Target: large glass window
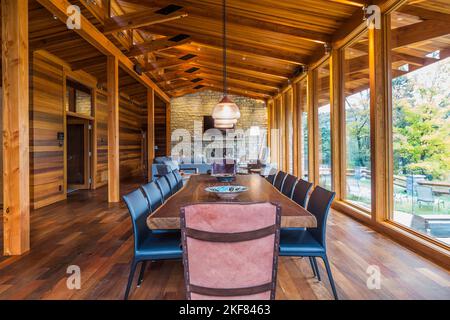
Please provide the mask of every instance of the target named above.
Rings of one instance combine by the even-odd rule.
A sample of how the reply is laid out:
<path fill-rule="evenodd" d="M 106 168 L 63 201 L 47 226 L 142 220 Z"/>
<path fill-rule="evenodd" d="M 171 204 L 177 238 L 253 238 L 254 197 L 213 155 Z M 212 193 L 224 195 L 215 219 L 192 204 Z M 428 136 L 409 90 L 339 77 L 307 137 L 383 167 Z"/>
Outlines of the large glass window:
<path fill-rule="evenodd" d="M 287 141 L 286 139 L 287 164 L 287 172 L 293 175 L 293 147 L 294 149 L 293 140 L 293 115 L 292 90 L 289 90 L 285 93 L 283 101 L 285 106 L 286 134 Z"/>
<path fill-rule="evenodd" d="M 327 189 L 332 190 L 331 150 L 331 137 L 330 88 L 330 72 L 329 63 L 327 62 L 314 70 L 315 79 L 314 80 L 316 84 L 315 97 L 315 107 L 317 108 L 318 116 L 318 131 L 319 135 L 318 138 L 319 142 L 318 146 L 319 152 L 319 185 Z"/>
<path fill-rule="evenodd" d="M 429 17 L 434 13 L 442 15 L 442 1 L 425 1 L 404 6 L 390 15 L 391 28 L 390 33 L 392 72 L 392 102 L 393 186 L 393 207 L 391 219 L 406 227 L 450 245 L 450 57 L 450 35 L 446 33 L 448 22 L 437 19 L 425 19 L 419 12 L 426 12 Z M 423 30 L 433 30 L 433 32 L 423 32 Z"/>
<path fill-rule="evenodd" d="M 366 31 L 353 42 L 343 50 L 343 58 L 345 118 L 345 145 L 343 146 L 345 150 L 345 184 L 343 192 L 343 198 L 349 202 L 366 209 L 371 209 L 371 166 L 370 143 L 370 98 L 369 75 L 369 67 L 368 32 Z"/>
<path fill-rule="evenodd" d="M 299 137 L 301 149 L 301 173 L 302 171 L 301 177 L 306 180 L 308 180 L 308 168 L 309 170 L 308 161 L 308 157 L 309 153 L 308 150 L 309 146 L 308 139 L 309 136 L 308 131 L 308 112 L 307 89 L 307 78 L 305 78 L 298 83 L 298 89 L 300 101 L 300 112 L 301 120 L 300 137 Z"/>

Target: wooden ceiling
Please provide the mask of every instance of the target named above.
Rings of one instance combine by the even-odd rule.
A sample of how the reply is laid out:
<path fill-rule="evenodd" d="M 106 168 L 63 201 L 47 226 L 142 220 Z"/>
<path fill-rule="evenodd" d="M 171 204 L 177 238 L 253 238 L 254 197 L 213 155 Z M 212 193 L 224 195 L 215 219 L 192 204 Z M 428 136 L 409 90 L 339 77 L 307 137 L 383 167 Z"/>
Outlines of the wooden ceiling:
<path fill-rule="evenodd" d="M 83 15 L 117 47 L 135 63 L 139 64 L 147 75 L 169 96 L 175 97 L 207 89 L 222 91 L 222 0 L 71 0 L 70 3 L 80 7 Z M 324 43 L 332 43 L 346 28 L 351 20 L 369 0 L 228 0 L 228 76 L 229 92 L 259 99 L 267 99 L 276 95 L 294 77 L 301 71 L 303 65 L 311 64 L 325 53 Z M 448 0 L 411 0 L 410 5 L 404 6 L 393 17 L 392 27 L 399 30 L 394 38 L 396 54 L 395 67 L 408 61 L 417 67 L 432 62 L 424 56 L 437 49 L 442 49 L 441 58 L 447 55 L 450 47 L 449 38 L 445 33 L 449 28 L 450 4 Z M 101 86 L 106 80 L 106 56 L 65 25 L 40 4 L 41 0 L 30 0 L 30 50 L 44 49 L 65 61 L 75 70 L 84 70 L 98 79 Z M 146 88 L 128 73 L 120 71 L 120 90 L 139 102 L 146 103 Z M 367 58 L 367 44 L 362 41 L 359 48 L 355 47 L 355 68 Z M 363 84 L 361 73 L 368 70 L 352 70 L 355 74 L 355 87 Z"/>

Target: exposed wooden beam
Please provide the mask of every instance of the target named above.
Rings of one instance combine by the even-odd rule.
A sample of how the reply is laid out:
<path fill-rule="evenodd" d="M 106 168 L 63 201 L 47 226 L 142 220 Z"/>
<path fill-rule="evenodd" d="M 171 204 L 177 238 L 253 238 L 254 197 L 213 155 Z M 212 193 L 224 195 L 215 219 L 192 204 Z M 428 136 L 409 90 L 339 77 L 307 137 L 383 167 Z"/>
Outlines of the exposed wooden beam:
<path fill-rule="evenodd" d="M 132 46 L 126 56 L 132 57 L 163 50 L 179 46 L 184 44 L 188 44 L 192 42 L 189 36 L 177 42 L 176 37 L 167 37 L 139 44 Z M 182 36 L 184 35 L 179 35 Z"/>
<path fill-rule="evenodd" d="M 29 147 L 29 58 L 28 35 L 28 0 L 2 0 L 1 4 L 2 26 L 2 39 L 3 123 L 3 200 L 3 221 L 4 255 L 20 255 L 30 250 L 30 228 Z"/>
<path fill-rule="evenodd" d="M 119 83 L 118 70 L 119 66 L 117 57 L 113 56 L 108 56 L 107 61 L 107 84 L 108 122 L 108 201 L 113 203 L 120 202 L 120 155 L 119 132 Z"/>
<path fill-rule="evenodd" d="M 398 12 L 404 13 L 410 15 L 418 17 L 421 19 L 426 20 L 432 20 L 444 22 L 448 23 L 449 20 L 450 22 L 450 14 L 445 13 L 436 11 L 429 10 L 411 5 L 406 5 L 408 6 L 403 6 L 398 9 Z"/>
<path fill-rule="evenodd" d="M 104 30 L 103 30 L 105 34 L 110 34 L 112 33 L 130 29 L 134 29 L 146 26 L 168 22 L 186 17 L 189 15 L 185 12 L 176 11 L 168 14 L 164 14 L 154 10 L 145 10 L 143 11 L 135 12 L 119 16 L 111 17 L 105 21 Z"/>
<path fill-rule="evenodd" d="M 310 55 L 302 54 L 297 52 L 289 51 L 279 48 L 269 47 L 263 43 L 255 44 L 250 41 L 245 41 L 233 39 L 228 39 L 227 44 L 227 49 L 229 52 L 247 55 L 250 56 L 258 56 L 267 57 L 298 65 L 307 63 Z M 173 25 L 169 26 L 165 25 L 163 26 L 149 26 L 144 29 L 150 32 L 162 35 L 171 36 L 182 33 L 190 35 L 193 42 L 206 47 L 217 48 L 223 48 L 223 41 L 221 37 L 208 34 L 203 34 L 199 32 L 193 32 L 189 29 L 180 25 Z"/>
<path fill-rule="evenodd" d="M 427 20 L 422 22 L 421 22 L 399 28 L 393 30 L 392 40 L 391 47 L 393 49 L 406 46 L 410 44 L 434 38 L 448 35 L 450 32 L 450 23 L 446 22 L 438 21 Z"/>
<path fill-rule="evenodd" d="M 317 32 L 305 29 L 294 27 L 279 23 L 268 22 L 263 19 L 259 19 L 241 14 L 229 12 L 227 14 L 227 23 L 252 28 L 256 30 L 268 31 L 278 33 L 281 35 L 288 35 L 297 37 L 302 40 L 322 43 L 331 42 L 331 37 L 325 33 Z M 190 16 L 207 18 L 221 21 L 222 17 L 222 9 L 220 4 L 208 4 L 203 2 L 182 0 L 176 0 L 177 4 L 184 7 Z M 172 2 L 168 0 L 152 0 L 149 5 L 156 6 L 154 5 L 163 6 Z M 146 4 L 139 0 L 126 0 L 126 2 L 140 4 Z"/>
<path fill-rule="evenodd" d="M 150 62 L 148 67 L 146 69 L 145 67 L 145 72 L 157 71 L 157 70 L 174 67 L 184 65 L 196 61 L 196 57 L 193 58 L 188 60 L 179 59 L 175 58 L 171 59 L 162 59 L 154 62 Z"/>
<path fill-rule="evenodd" d="M 81 18 L 80 29 L 74 29 L 74 31 L 87 41 L 103 54 L 108 56 L 112 55 L 117 57 L 120 65 L 129 74 L 146 87 L 153 88 L 158 95 L 165 101 L 169 101 L 171 99 L 146 75 L 138 75 L 134 70 L 134 63 L 124 54 L 103 34 L 87 19 L 82 14 Z M 70 18 L 69 14 L 67 12 L 67 7 L 71 4 L 66 0 L 35 0 L 64 23 Z"/>

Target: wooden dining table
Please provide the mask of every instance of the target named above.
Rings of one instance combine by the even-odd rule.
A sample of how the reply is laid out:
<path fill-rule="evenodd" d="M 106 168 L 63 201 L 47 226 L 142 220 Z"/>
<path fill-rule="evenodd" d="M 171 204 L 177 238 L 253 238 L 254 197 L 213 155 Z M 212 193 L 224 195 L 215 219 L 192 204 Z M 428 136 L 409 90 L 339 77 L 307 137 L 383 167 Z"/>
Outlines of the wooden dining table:
<path fill-rule="evenodd" d="M 173 195 L 147 218 L 147 224 L 149 228 L 153 230 L 170 229 L 180 229 L 180 209 L 184 206 L 195 203 L 214 202 L 224 202 L 214 194 L 206 191 L 204 189 L 211 186 L 226 185 L 238 185 L 247 187 L 248 191 L 241 193 L 233 202 L 241 202 L 245 203 L 254 202 L 270 202 L 279 204 L 281 207 L 281 227 L 286 228 L 291 227 L 304 228 L 317 227 L 316 218 L 308 211 L 281 193 L 270 183 L 264 178 L 257 174 L 243 175 L 237 175 L 235 181 L 231 183 L 220 183 L 214 176 L 206 175 L 192 175 L 184 187 L 179 191 Z"/>

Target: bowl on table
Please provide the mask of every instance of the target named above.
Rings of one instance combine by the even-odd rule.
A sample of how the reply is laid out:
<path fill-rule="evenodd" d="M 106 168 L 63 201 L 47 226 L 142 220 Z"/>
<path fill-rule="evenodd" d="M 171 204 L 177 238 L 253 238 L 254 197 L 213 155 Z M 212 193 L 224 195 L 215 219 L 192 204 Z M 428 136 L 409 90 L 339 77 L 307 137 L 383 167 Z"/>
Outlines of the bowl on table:
<path fill-rule="evenodd" d="M 212 176 L 216 178 L 219 182 L 231 182 L 235 180 L 236 178 L 235 174 L 229 174 L 226 173 L 222 174 L 213 174 Z"/>
<path fill-rule="evenodd" d="M 248 188 L 243 186 L 226 185 L 224 186 L 218 186 L 206 187 L 205 191 L 216 194 L 220 199 L 227 200 L 233 200 L 238 197 L 241 193 L 248 191 Z"/>

